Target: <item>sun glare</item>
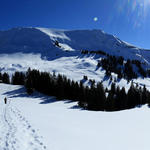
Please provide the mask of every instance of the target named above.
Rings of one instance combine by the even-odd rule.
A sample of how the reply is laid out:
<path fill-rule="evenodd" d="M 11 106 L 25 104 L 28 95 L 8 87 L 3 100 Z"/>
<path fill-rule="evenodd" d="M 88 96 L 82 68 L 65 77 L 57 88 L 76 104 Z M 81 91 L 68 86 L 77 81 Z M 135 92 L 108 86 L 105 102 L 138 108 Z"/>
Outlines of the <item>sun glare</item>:
<path fill-rule="evenodd" d="M 123 14 L 128 17 L 128 21 L 129 21 L 130 23 L 131 21 L 135 28 L 136 27 L 140 27 L 144 22 L 149 12 L 150 8 L 150 0 L 123 0 L 119 1 L 119 4 L 117 4 L 118 12 L 119 10 L 120 14 Z"/>

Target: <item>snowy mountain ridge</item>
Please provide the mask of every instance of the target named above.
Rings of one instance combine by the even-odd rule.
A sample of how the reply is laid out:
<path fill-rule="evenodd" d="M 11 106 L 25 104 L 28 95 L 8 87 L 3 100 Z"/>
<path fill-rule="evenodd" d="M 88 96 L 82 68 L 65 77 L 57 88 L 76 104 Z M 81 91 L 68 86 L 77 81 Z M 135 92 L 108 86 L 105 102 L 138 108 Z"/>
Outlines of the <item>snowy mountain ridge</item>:
<path fill-rule="evenodd" d="M 94 29 L 92 30 L 60 30 L 44 28 L 36 28 L 38 29 L 46 34 L 50 36 L 50 39 L 56 41 L 56 40 L 63 44 L 65 43 L 66 44 L 73 49 L 78 50 L 100 50 L 104 51 L 109 54 L 118 56 L 122 56 L 126 59 L 136 59 L 145 62 L 146 59 L 147 61 L 147 57 L 145 56 L 149 55 L 150 57 L 150 51 L 148 50 L 142 49 L 130 44 L 126 42 L 121 40 L 115 36 L 113 35 L 108 34 L 101 30 Z M 146 55 L 145 53 L 146 50 Z"/>
<path fill-rule="evenodd" d="M 60 54 L 63 50 L 74 51 L 78 52 L 82 50 L 101 50 L 106 52 L 112 55 L 121 56 L 122 56 L 126 59 L 130 58 L 131 59 L 136 59 L 140 60 L 145 61 L 145 59 L 149 61 L 150 52 L 143 49 L 138 48 L 121 40 L 114 36 L 106 33 L 104 31 L 98 30 L 62 30 L 43 28 L 15 28 L 5 31 L 0 31 L 0 53 L 14 53 L 18 52 L 29 53 L 40 53 L 44 56 L 46 56 L 50 58 L 55 53 Z M 60 47 L 55 47 L 54 44 L 55 41 L 59 41 Z"/>

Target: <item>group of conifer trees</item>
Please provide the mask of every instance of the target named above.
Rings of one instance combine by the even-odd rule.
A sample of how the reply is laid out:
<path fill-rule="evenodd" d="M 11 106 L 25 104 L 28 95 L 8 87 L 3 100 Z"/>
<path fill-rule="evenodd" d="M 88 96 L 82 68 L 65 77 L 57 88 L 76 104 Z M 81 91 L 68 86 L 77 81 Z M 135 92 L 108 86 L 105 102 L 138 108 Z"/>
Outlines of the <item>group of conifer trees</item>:
<path fill-rule="evenodd" d="M 8 84 L 10 84 L 10 78 L 8 73 L 1 73 L 0 71 L 0 82 Z"/>
<path fill-rule="evenodd" d="M 150 102 L 150 93 L 146 88 L 145 86 L 142 87 L 137 84 L 132 83 L 130 88 L 129 88 L 128 92 L 126 92 L 124 86 L 122 89 L 118 86 L 116 87 L 115 83 L 112 83 L 110 90 L 106 89 L 104 89 L 103 85 L 101 82 L 96 84 L 94 81 L 89 88 L 89 86 L 84 86 L 82 82 L 79 83 L 69 79 L 66 76 L 58 74 L 58 75 L 47 73 L 49 72 L 41 72 L 37 70 L 31 70 L 29 69 L 24 77 L 21 72 L 20 75 L 20 79 L 18 76 L 18 72 L 17 74 L 15 73 L 13 77 L 17 76 L 20 82 L 24 80 L 24 83 L 28 93 L 30 94 L 35 90 L 36 90 L 44 94 L 51 96 L 56 96 L 59 100 L 67 99 L 75 101 L 78 101 L 79 106 L 83 107 L 83 108 L 91 110 L 112 111 L 116 111 L 133 108 L 137 106 L 140 106 L 147 103 L 149 104 Z"/>
<path fill-rule="evenodd" d="M 112 72 L 117 74 L 119 79 L 124 78 L 128 80 L 129 81 L 136 78 L 140 76 L 141 77 L 148 77 L 150 74 L 149 75 L 149 70 L 147 70 L 143 69 L 142 64 L 140 61 L 136 60 L 129 60 L 129 58 L 126 62 L 123 57 L 119 56 L 121 57 L 112 56 L 110 55 L 105 58 L 102 58 L 101 61 L 98 62 L 97 67 L 102 67 L 105 71 L 106 69 L 106 76 L 111 76 L 111 74 Z M 137 69 L 134 69 L 135 68 Z"/>
<path fill-rule="evenodd" d="M 150 104 L 150 93 L 146 88 L 145 86 L 137 86 L 139 85 L 132 82 L 132 83 L 128 91 L 126 92 L 124 86 L 122 89 L 118 86 L 116 87 L 115 83 L 112 83 L 111 87 L 108 91 L 108 88 L 104 89 L 102 82 L 97 83 L 93 82 L 94 83 L 89 86 L 84 86 L 82 82 L 79 83 L 69 79 L 66 76 L 58 74 L 58 75 L 47 73 L 49 72 L 41 72 L 37 70 L 33 70 L 29 69 L 26 73 L 18 72 L 12 75 L 12 77 L 11 82 L 3 82 L 6 83 L 11 83 L 17 85 L 25 85 L 28 94 L 30 94 L 35 90 L 47 95 L 51 96 L 55 96 L 58 100 L 68 99 L 70 100 L 77 101 L 80 107 L 84 108 L 84 109 L 100 111 L 117 111 L 121 110 L 134 108 L 134 107 L 143 105 L 144 104 Z M 7 80 L 9 79 L 9 75 L 6 73 L 2 74 L 0 74 L 0 79 L 3 79 L 3 81 L 6 81 L 5 77 L 7 76 Z"/>
<path fill-rule="evenodd" d="M 114 73 L 118 75 L 118 79 L 124 78 L 128 80 L 129 81 L 136 78 L 140 76 L 141 77 L 150 77 L 150 70 L 145 70 L 142 65 L 144 65 L 138 60 L 129 60 L 131 59 L 126 60 L 121 56 L 115 56 L 108 54 L 105 52 L 101 50 L 97 51 L 93 51 L 83 50 L 82 49 L 81 54 L 85 55 L 90 54 L 101 55 L 102 59 L 98 61 L 97 66 L 98 68 L 101 67 L 106 71 L 106 73 L 105 75 L 109 77 L 111 76 L 111 73 Z"/>
<path fill-rule="evenodd" d="M 26 75 L 25 73 L 21 72 L 16 72 L 12 75 L 11 79 L 9 75 L 9 74 L 5 72 L 6 73 L 1 73 L 0 71 L 0 82 L 8 84 L 19 85 L 25 85 Z"/>

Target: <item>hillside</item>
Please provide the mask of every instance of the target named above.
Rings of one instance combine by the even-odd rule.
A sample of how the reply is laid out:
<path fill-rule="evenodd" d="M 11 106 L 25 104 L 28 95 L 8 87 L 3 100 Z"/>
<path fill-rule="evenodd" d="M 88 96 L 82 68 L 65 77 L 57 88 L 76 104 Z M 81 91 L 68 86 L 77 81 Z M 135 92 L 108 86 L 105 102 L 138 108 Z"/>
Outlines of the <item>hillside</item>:
<path fill-rule="evenodd" d="M 82 50 L 101 50 L 106 52 L 112 55 L 123 56 L 126 58 L 143 60 L 148 58 L 150 58 L 145 56 L 150 56 L 149 52 L 143 49 L 138 48 L 121 40 L 116 37 L 112 35 L 110 35 L 100 30 L 61 30 L 42 28 L 15 28 L 5 31 L 0 31 L 0 52 L 1 54 L 8 53 L 15 53 L 19 52 L 28 53 L 41 53 L 43 57 L 44 56 L 48 57 L 50 59 L 57 54 L 62 56 L 69 55 L 65 53 L 62 52 L 65 51 L 69 51 L 73 52 L 68 54 L 71 55 L 79 55 L 79 52 L 78 54 L 74 53 L 74 51 L 78 52 Z M 56 46 L 55 43 L 57 41 L 59 42 L 59 46 Z"/>
<path fill-rule="evenodd" d="M 90 54 L 86 55 L 82 54 L 82 50 L 87 50 L 90 52 L 95 51 L 102 51 L 108 54 L 118 56 L 123 56 L 125 60 L 130 59 L 134 59 L 138 60 L 143 63 L 142 67 L 146 70 L 149 69 L 150 55 L 150 51 L 139 48 L 125 42 L 112 35 L 110 35 L 100 30 L 61 30 L 42 28 L 15 28 L 5 31 L 0 31 L 0 72 L 8 72 L 10 75 L 16 71 L 26 71 L 29 67 L 37 69 L 44 71 L 52 72 L 64 74 L 71 79 L 78 81 L 82 80 L 84 75 L 88 76 L 89 79 L 93 79 L 97 81 L 103 81 L 104 85 L 109 87 L 111 85 L 111 81 L 105 78 L 105 72 L 104 68 L 100 67 L 98 69 L 97 65 L 100 60 L 106 56 L 95 54 Z M 141 78 L 135 81 L 141 84 L 145 83 L 148 88 L 149 86 L 149 78 L 145 78 L 138 76 Z M 121 86 L 126 86 L 128 90 L 127 80 L 122 79 L 117 83 Z M 117 77 L 116 73 L 112 73 L 113 78 Z M 138 69 L 133 65 L 135 71 Z"/>

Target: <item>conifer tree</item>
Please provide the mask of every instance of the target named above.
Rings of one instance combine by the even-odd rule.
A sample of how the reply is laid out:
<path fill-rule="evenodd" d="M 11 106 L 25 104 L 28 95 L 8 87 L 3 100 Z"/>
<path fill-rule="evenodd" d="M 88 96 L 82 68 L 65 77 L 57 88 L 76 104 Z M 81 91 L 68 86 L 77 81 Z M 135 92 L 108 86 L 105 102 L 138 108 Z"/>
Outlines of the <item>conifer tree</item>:
<path fill-rule="evenodd" d="M 2 76 L 2 79 L 3 83 L 10 84 L 10 79 L 8 73 L 4 73 Z"/>
<path fill-rule="evenodd" d="M 24 85 L 25 80 L 25 76 L 24 73 L 20 72 L 15 72 L 14 76 L 13 74 L 12 77 L 12 84 L 17 85 Z"/>

